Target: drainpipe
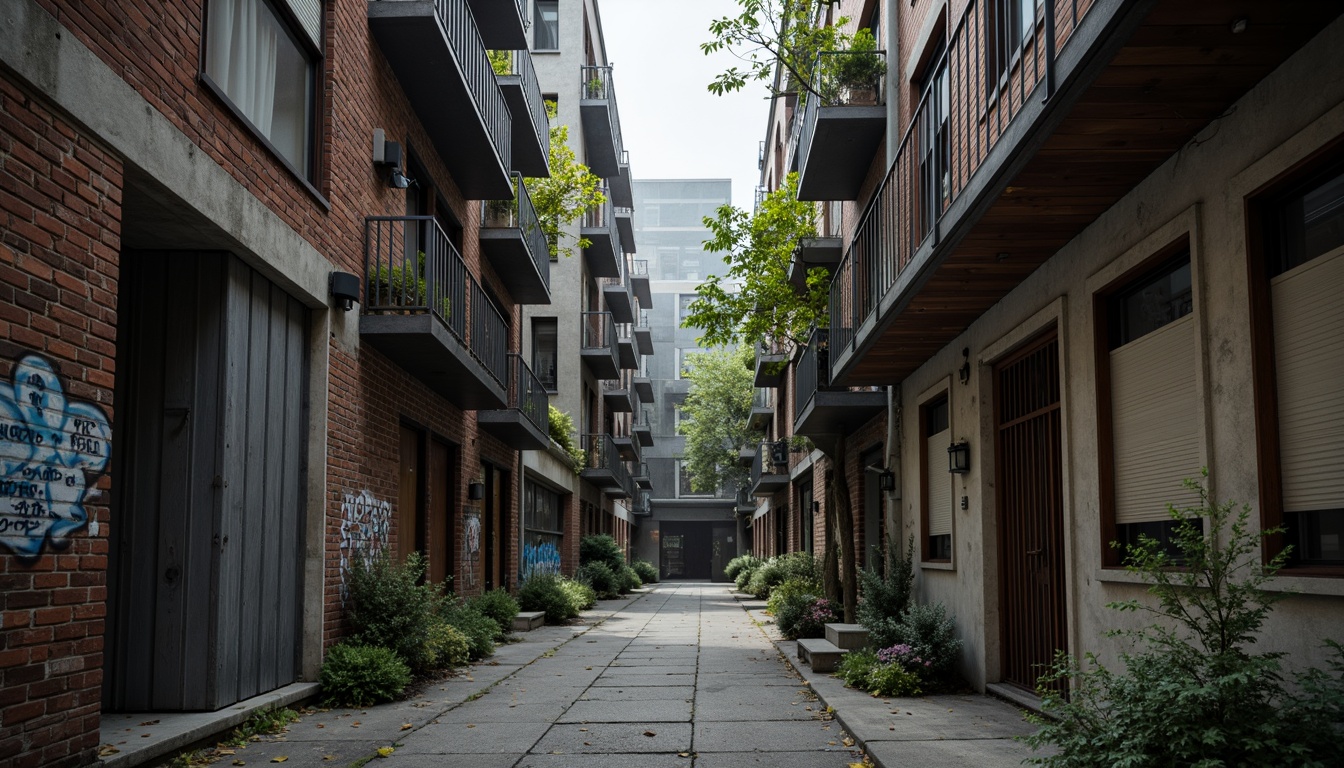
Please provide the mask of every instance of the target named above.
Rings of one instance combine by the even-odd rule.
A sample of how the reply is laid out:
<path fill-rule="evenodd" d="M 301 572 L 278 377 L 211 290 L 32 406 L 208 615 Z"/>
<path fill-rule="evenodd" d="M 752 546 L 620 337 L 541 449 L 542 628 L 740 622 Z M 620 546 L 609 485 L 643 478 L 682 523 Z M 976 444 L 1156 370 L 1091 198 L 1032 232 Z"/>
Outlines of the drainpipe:
<path fill-rule="evenodd" d="M 898 551 L 903 552 L 905 533 L 902 510 L 902 475 L 901 466 L 900 423 L 902 412 L 900 393 L 900 385 L 887 385 L 887 406 L 886 468 L 893 473 L 895 480 L 894 490 L 886 493 L 888 528 L 888 541 L 892 539 L 894 534 Z"/>

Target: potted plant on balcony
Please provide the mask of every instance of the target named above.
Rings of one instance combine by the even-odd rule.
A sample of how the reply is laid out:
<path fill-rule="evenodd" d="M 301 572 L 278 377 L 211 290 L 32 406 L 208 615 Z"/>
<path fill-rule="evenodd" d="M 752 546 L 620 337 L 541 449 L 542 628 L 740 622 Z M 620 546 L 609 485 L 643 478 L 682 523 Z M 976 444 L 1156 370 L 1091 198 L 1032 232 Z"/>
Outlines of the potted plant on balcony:
<path fill-rule="evenodd" d="M 878 94 L 886 68 L 885 59 L 876 52 L 876 40 L 869 29 L 860 29 L 853 37 L 848 50 L 833 55 L 834 61 L 831 76 L 837 103 L 853 105 L 872 105 L 878 103 Z"/>
<path fill-rule="evenodd" d="M 424 251 L 418 251 L 415 265 L 408 260 L 399 265 L 379 265 L 369 279 L 371 297 L 370 306 L 386 309 L 416 309 L 427 305 L 429 301 L 429 287 L 425 279 L 426 256 Z M 450 316 L 450 299 L 445 295 L 441 300 L 441 311 L 445 318 Z"/>

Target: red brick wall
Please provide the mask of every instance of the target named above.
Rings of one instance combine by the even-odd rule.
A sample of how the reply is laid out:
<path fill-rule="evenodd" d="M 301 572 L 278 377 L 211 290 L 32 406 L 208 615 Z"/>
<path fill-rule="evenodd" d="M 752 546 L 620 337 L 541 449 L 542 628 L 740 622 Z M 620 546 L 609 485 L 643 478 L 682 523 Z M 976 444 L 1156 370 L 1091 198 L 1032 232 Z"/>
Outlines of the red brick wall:
<path fill-rule="evenodd" d="M 117 159 L 17 85 L 0 78 L 0 380 L 8 387 L 16 359 L 38 352 L 53 364 L 67 397 L 99 404 L 110 417 L 114 368 L 122 167 Z M 81 765 L 96 761 L 106 589 L 108 511 L 105 502 L 109 482 L 104 472 L 95 486 L 100 492 L 85 507 L 92 525 L 71 534 L 69 547 L 60 551 L 48 544 L 35 562 L 22 562 L 9 550 L 0 546 L 0 764 L 17 767 Z"/>

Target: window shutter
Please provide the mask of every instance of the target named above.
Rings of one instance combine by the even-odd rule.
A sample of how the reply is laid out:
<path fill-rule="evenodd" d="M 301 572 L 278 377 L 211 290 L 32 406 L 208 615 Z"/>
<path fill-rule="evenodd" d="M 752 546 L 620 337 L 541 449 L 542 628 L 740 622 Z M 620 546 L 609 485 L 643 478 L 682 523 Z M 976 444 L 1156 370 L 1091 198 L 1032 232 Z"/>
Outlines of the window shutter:
<path fill-rule="evenodd" d="M 323 0 L 284 0 L 299 22 L 305 34 L 318 51 L 323 50 L 321 34 L 322 30 L 322 24 Z"/>
<path fill-rule="evenodd" d="M 926 447 L 928 505 L 929 536 L 950 535 L 952 531 L 952 509 L 951 476 L 947 471 L 948 461 L 947 447 L 950 443 L 950 428 L 927 438 Z"/>
<path fill-rule="evenodd" d="M 1344 508 L 1344 477 L 1340 457 L 1344 455 L 1344 303 L 1339 296 L 1340 286 L 1344 284 L 1344 248 L 1277 276 L 1271 283 L 1278 396 L 1280 449 L 1284 510 L 1292 512 Z"/>
<path fill-rule="evenodd" d="M 1168 521 L 1167 505 L 1188 506 L 1198 500 L 1196 494 L 1183 488 L 1182 479 L 1198 476 L 1202 465 L 1195 379 L 1197 349 L 1192 313 L 1111 352 L 1112 411 L 1117 524 Z"/>

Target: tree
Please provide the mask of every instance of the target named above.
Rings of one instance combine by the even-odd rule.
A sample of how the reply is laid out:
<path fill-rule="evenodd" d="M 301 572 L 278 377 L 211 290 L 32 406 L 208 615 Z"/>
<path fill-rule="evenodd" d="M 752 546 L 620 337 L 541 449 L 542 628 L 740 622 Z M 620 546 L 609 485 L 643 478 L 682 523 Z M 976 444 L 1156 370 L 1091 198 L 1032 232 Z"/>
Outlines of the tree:
<path fill-rule="evenodd" d="M 691 383 L 687 398 L 681 407 L 684 416 L 677 430 L 687 438 L 685 459 L 693 490 L 697 492 L 713 492 L 725 487 L 735 489 L 746 483 L 747 471 L 737 465 L 738 449 L 749 442 L 753 433 L 745 426 L 750 413 L 753 393 L 752 348 L 744 346 L 734 350 L 716 350 L 695 355 L 690 361 L 684 375 Z"/>
<path fill-rule="evenodd" d="M 696 289 L 697 299 L 692 302 L 682 327 L 703 329 L 701 344 L 708 346 L 784 341 L 795 347 L 805 341 L 811 325 L 827 326 L 829 271 L 819 266 L 808 271 L 805 291 L 800 294 L 787 277 L 792 254 L 803 238 L 816 236 L 814 204 L 797 200 L 797 174 L 789 174 L 783 186 L 768 195 L 752 215 L 729 204 L 718 208 L 716 217 L 703 219 L 712 236 L 705 244 L 705 250 L 726 254 L 728 272 L 722 277 L 711 275 Z"/>
<path fill-rule="evenodd" d="M 844 48 L 853 38 L 839 30 L 850 20 L 842 16 L 828 24 L 818 24 L 823 6 L 833 5 L 834 0 L 735 0 L 742 11 L 739 15 L 722 17 L 711 22 L 709 29 L 714 39 L 699 46 L 706 56 L 725 50 L 743 62 L 743 66 L 733 66 L 716 76 L 707 88 L 717 96 L 739 90 L 754 81 L 767 82 L 774 96 L 802 89 L 804 96 L 813 90 L 813 74 L 819 52 Z M 771 82 L 777 70 L 783 75 L 778 82 Z"/>
<path fill-rule="evenodd" d="M 555 124 L 550 128 L 549 145 L 549 158 L 550 176 L 543 178 L 526 178 L 525 184 L 550 246 L 550 258 L 555 259 L 561 255 L 572 256 L 574 248 L 587 248 L 592 243 L 584 237 L 573 238 L 572 246 L 563 243 L 562 238 L 568 237 L 562 230 L 580 219 L 588 209 L 604 203 L 607 199 L 600 188 L 601 179 L 591 172 L 587 166 L 577 161 L 575 154 L 568 144 L 568 126 Z M 549 100 L 546 104 L 548 114 L 553 120 L 556 115 L 556 103 Z"/>

